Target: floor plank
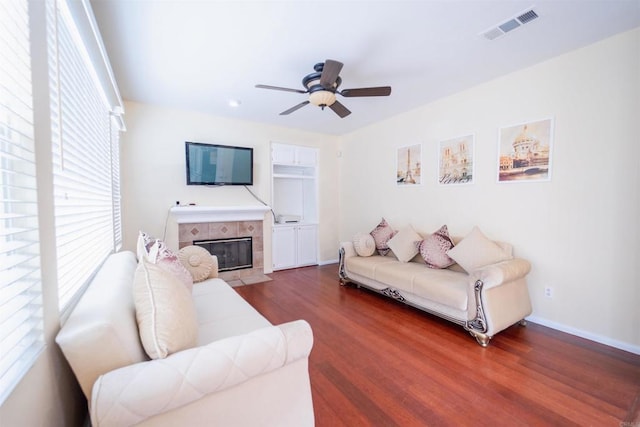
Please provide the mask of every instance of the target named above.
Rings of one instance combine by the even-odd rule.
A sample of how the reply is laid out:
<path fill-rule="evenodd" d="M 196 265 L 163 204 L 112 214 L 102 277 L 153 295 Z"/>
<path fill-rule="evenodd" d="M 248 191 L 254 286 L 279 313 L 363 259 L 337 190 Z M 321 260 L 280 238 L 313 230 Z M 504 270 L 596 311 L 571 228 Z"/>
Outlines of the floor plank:
<path fill-rule="evenodd" d="M 530 323 L 527 327 L 514 326 L 495 336 L 487 348 L 483 348 L 459 326 L 364 289 L 338 285 L 336 264 L 274 272 L 270 282 L 239 287 L 235 290 L 274 324 L 303 318 L 310 323 L 314 334 L 314 345 L 310 358 L 309 367 L 317 426 L 414 426 L 481 425 L 502 426 L 525 425 L 578 425 L 640 427 L 640 356 Z"/>

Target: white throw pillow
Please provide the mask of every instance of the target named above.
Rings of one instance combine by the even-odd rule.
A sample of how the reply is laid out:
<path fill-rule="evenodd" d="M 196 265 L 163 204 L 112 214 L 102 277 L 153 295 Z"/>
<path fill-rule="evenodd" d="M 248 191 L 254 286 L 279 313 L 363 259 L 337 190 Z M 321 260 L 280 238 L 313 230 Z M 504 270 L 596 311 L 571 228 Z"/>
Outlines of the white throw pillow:
<path fill-rule="evenodd" d="M 150 262 L 159 266 L 176 277 L 191 291 L 193 286 L 193 279 L 191 274 L 184 266 L 173 251 L 170 250 L 162 240 L 157 239 L 148 251 L 148 256 L 146 259 Z"/>
<path fill-rule="evenodd" d="M 203 247 L 194 245 L 190 245 L 179 250 L 178 257 L 180 261 L 191 274 L 193 279 L 194 283 L 200 282 L 211 277 L 217 277 L 218 266 L 217 265 L 217 258 L 215 258 Z"/>
<path fill-rule="evenodd" d="M 371 256 L 375 253 L 376 249 L 376 244 L 374 238 L 368 233 L 358 233 L 353 237 L 353 242 L 354 248 L 358 256 L 365 257 Z"/>
<path fill-rule="evenodd" d="M 388 246 L 393 252 L 396 257 L 402 262 L 409 262 L 418 252 L 418 248 L 417 243 L 423 239 L 410 225 L 402 229 L 388 241 Z"/>
<path fill-rule="evenodd" d="M 148 257 L 149 250 L 150 248 L 156 240 L 156 239 L 151 236 L 147 233 L 140 230 L 137 241 L 136 250 L 137 259 L 140 260 L 144 258 Z"/>
<path fill-rule="evenodd" d="M 191 294 L 178 278 L 143 258 L 139 263 L 135 273 L 133 287 L 134 301 L 140 338 L 146 353 L 152 359 L 166 358 L 170 354 L 197 346 L 198 326 L 195 307 Z"/>
<path fill-rule="evenodd" d="M 474 227 L 472 231 L 454 247 L 446 253 L 447 255 L 459 264 L 463 269 L 469 273 L 479 268 L 513 258 L 510 254 L 506 252 L 495 243 L 487 238 L 478 227 Z"/>

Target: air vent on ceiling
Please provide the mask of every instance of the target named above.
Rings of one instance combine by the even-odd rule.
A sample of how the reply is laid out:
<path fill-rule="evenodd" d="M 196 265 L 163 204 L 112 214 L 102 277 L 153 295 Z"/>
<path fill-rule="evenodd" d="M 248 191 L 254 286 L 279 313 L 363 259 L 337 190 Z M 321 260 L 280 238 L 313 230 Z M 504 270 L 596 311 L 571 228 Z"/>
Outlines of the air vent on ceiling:
<path fill-rule="evenodd" d="M 538 18 L 539 16 L 532 8 L 519 14 L 515 17 L 507 20 L 480 33 L 481 36 L 489 40 L 494 40 L 517 28 Z"/>
<path fill-rule="evenodd" d="M 537 13 L 533 10 L 528 10 L 528 11 L 515 18 L 523 24 L 525 24 L 537 18 L 539 18 L 538 17 Z"/>

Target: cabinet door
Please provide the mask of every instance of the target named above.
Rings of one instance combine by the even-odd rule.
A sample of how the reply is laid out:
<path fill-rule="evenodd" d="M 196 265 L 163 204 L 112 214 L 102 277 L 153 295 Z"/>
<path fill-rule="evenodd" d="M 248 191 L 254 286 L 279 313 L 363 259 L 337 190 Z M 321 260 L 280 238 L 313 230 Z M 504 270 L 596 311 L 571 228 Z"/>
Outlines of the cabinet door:
<path fill-rule="evenodd" d="M 297 164 L 303 166 L 315 166 L 317 162 L 317 150 L 312 148 L 298 147 L 297 152 Z"/>
<path fill-rule="evenodd" d="M 279 144 L 273 144 L 272 149 L 272 163 L 277 164 L 296 165 L 296 148 L 295 146 Z"/>
<path fill-rule="evenodd" d="M 272 253 L 273 269 L 276 270 L 296 267 L 296 231 L 294 226 L 288 227 L 273 227 L 272 242 Z"/>
<path fill-rule="evenodd" d="M 317 226 L 313 225 L 309 225 L 305 226 L 301 226 L 297 227 L 297 265 L 300 266 L 317 264 Z"/>

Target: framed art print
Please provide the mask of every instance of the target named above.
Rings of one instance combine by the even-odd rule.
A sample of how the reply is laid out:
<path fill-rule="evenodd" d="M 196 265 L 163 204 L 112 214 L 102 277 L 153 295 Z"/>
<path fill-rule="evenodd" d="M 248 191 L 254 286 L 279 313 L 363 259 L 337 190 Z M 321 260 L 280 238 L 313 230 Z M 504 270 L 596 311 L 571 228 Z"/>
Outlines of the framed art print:
<path fill-rule="evenodd" d="M 397 149 L 396 176 L 396 182 L 398 186 L 404 186 L 421 185 L 421 144 L 401 147 Z"/>
<path fill-rule="evenodd" d="M 439 183 L 444 185 L 463 184 L 468 184 L 473 183 L 473 171 L 474 163 L 473 159 L 474 151 L 474 135 L 472 134 L 439 142 L 439 160 L 438 179 Z"/>
<path fill-rule="evenodd" d="M 552 117 L 541 120 L 528 122 L 501 128 L 499 132 L 499 147 L 498 182 L 546 181 L 550 180 L 552 144 L 554 123 Z"/>

